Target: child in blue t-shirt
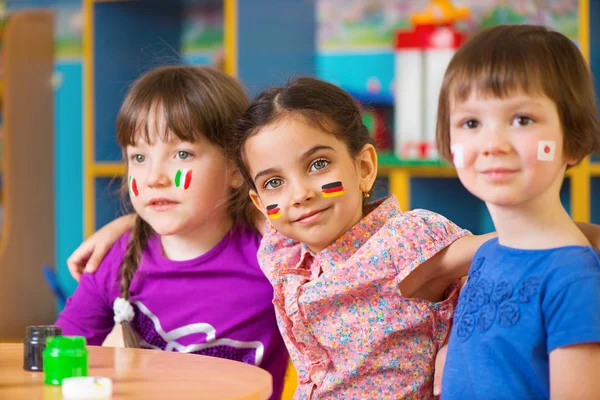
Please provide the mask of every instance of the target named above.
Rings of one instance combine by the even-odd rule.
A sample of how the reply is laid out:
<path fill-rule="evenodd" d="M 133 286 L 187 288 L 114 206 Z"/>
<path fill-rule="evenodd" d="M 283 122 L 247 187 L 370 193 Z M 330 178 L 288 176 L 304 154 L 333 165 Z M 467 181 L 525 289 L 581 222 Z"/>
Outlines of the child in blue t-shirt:
<path fill-rule="evenodd" d="M 473 194 L 485 201 L 499 236 L 488 241 L 476 253 L 454 317 L 442 385 L 442 399 L 544 398 L 592 399 L 600 397 L 600 263 L 598 254 L 572 220 L 562 204 L 559 195 L 566 169 L 577 164 L 600 147 L 600 132 L 590 71 L 577 47 L 566 36 L 539 26 L 498 26 L 479 33 L 457 51 L 446 72 L 440 96 L 437 131 L 440 153 L 453 162 L 462 183 Z"/>

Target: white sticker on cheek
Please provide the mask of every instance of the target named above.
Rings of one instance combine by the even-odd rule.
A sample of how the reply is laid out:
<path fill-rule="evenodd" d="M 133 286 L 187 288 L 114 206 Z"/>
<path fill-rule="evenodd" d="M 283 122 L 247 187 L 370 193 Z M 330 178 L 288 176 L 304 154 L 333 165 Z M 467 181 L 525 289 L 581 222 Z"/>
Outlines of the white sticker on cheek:
<path fill-rule="evenodd" d="M 456 144 L 451 146 L 451 150 L 452 160 L 455 167 L 456 168 L 463 168 L 464 166 L 464 158 L 463 145 L 461 144 Z"/>
<path fill-rule="evenodd" d="M 546 140 L 542 140 L 538 142 L 537 159 L 540 161 L 553 161 L 555 157 L 555 152 L 556 146 L 555 141 Z"/>

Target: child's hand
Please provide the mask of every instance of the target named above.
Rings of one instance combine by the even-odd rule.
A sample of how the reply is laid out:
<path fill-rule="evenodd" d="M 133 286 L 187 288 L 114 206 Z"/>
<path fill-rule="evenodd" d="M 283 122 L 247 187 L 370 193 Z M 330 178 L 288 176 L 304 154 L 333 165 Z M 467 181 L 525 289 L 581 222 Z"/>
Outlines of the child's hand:
<path fill-rule="evenodd" d="M 70 256 L 67 260 L 67 266 L 72 277 L 79 282 L 83 272 L 87 272 L 91 273 L 95 272 L 103 258 L 119 237 L 125 232 L 132 229 L 135 219 L 135 215 L 131 214 L 126 216 L 120 217 L 106 225 L 84 241 Z"/>
<path fill-rule="evenodd" d="M 433 392 L 434 396 L 440 396 L 441 392 L 443 372 L 446 358 L 447 350 L 448 345 L 446 344 L 441 347 L 437 354 L 435 362 L 434 381 L 434 387 Z"/>

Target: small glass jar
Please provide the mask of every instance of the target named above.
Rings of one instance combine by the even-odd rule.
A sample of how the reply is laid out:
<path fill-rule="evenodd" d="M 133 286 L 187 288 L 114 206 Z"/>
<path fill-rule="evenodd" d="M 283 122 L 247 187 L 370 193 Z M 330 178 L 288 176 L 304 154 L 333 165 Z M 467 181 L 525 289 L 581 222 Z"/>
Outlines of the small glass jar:
<path fill-rule="evenodd" d="M 44 368 L 45 377 L 44 382 L 49 385 L 61 385 L 63 378 L 84 376 L 88 376 L 88 352 L 86 348 L 86 341 L 84 337 L 78 336 L 55 336 L 47 339 L 47 345 L 43 352 Z"/>
<path fill-rule="evenodd" d="M 23 355 L 24 361 L 23 368 L 28 371 L 43 371 L 43 351 L 46 346 L 47 337 L 57 336 L 62 334 L 62 328 L 58 326 L 48 325 L 34 325 L 26 328 L 26 334 L 24 340 L 24 350 Z"/>

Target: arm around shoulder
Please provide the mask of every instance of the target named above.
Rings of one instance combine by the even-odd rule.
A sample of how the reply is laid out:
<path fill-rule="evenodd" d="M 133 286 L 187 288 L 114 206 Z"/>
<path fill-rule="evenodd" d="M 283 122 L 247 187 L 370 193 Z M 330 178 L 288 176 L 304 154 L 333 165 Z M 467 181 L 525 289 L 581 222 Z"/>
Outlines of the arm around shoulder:
<path fill-rule="evenodd" d="M 70 256 L 67 261 L 67 266 L 72 277 L 79 282 L 83 272 L 95 272 L 104 257 L 115 242 L 126 232 L 131 230 L 134 225 L 136 214 L 130 214 L 118 218 L 110 222 L 84 241 Z"/>

